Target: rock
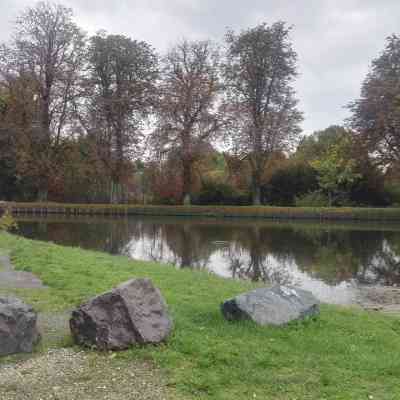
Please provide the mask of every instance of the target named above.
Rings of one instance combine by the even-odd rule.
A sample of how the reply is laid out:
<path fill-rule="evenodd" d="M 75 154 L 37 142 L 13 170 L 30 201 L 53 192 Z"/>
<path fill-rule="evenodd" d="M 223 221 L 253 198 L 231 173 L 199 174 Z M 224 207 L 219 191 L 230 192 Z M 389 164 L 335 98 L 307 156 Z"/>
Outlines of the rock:
<path fill-rule="evenodd" d="M 33 351 L 34 345 L 38 343 L 40 338 L 37 327 L 37 314 L 32 307 L 17 298 L 9 296 L 7 297 L 0 297 L 0 356 L 2 356 L 17 353 L 28 353 Z"/>
<path fill-rule="evenodd" d="M 172 329 L 172 321 L 168 314 L 166 304 L 159 290 L 155 288 L 150 279 L 133 279 L 116 287 L 111 291 L 95 297 L 72 312 L 72 316 L 70 320 L 70 326 L 72 334 L 76 343 L 91 347 L 95 347 L 100 350 L 123 350 L 134 344 L 156 344 L 166 340 Z"/>
<path fill-rule="evenodd" d="M 319 314 L 319 302 L 310 292 L 296 288 L 287 286 L 275 286 L 271 288 L 260 288 L 240 295 L 232 299 L 225 301 L 221 306 L 221 310 L 224 316 L 228 320 L 239 320 L 250 319 L 260 325 L 284 325 L 291 321 L 303 319 L 306 317 Z"/>

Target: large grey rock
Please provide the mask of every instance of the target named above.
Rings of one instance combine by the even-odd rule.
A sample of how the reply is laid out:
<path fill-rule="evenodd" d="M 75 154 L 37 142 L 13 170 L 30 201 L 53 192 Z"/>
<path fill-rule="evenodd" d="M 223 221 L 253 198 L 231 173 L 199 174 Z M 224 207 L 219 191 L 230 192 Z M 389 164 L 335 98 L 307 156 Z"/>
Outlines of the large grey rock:
<path fill-rule="evenodd" d="M 70 326 L 72 334 L 76 343 L 87 346 L 94 347 L 100 350 L 120 350 L 128 348 L 131 344 L 155 344 L 164 341 L 172 331 L 172 321 L 168 314 L 166 304 L 159 290 L 155 288 L 150 279 L 133 279 L 117 287 L 111 291 L 95 297 L 72 312 L 72 316 L 70 320 Z"/>
<path fill-rule="evenodd" d="M 250 319 L 261 325 L 284 325 L 291 321 L 296 320 L 303 319 L 308 316 L 313 316 L 319 314 L 319 302 L 310 292 L 296 288 L 287 286 L 275 286 L 271 288 L 260 288 L 240 295 L 232 299 L 225 301 L 221 306 L 221 310 L 225 318 L 229 320 L 237 320 Z"/>
<path fill-rule="evenodd" d="M 27 353 L 32 352 L 35 344 L 37 344 L 40 338 L 37 327 L 37 314 L 32 307 L 26 304 L 17 298 L 8 296 L 9 297 L 0 297 L 0 356 L 18 353 Z"/>

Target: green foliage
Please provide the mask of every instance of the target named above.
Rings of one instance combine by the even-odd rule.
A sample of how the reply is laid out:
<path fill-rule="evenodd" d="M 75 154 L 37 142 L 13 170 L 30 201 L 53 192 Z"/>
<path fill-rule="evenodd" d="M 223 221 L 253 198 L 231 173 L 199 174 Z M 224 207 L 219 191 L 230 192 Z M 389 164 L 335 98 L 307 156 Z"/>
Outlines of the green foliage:
<path fill-rule="evenodd" d="M 385 194 L 383 186 L 384 179 L 383 172 L 366 150 L 354 139 L 354 133 L 340 126 L 331 126 L 324 130 L 316 132 L 309 136 L 303 138 L 292 158 L 309 164 L 317 170 L 319 177 L 319 187 L 330 198 L 331 203 L 337 206 L 353 205 L 368 206 L 388 206 L 388 198 Z"/>
<path fill-rule="evenodd" d="M 263 186 L 263 198 L 267 204 L 285 206 L 291 206 L 295 205 L 295 198 L 303 195 L 309 192 L 315 191 L 318 187 L 317 175 L 316 170 L 307 163 L 303 162 L 292 162 L 276 170 L 273 174 L 267 185 Z"/>
<path fill-rule="evenodd" d="M 337 142 L 328 147 L 320 159 L 316 159 L 310 163 L 313 168 L 315 168 L 318 173 L 318 182 L 321 190 L 325 192 L 329 199 L 329 207 L 333 204 L 338 204 L 338 199 L 343 196 L 343 194 L 348 193 L 352 185 L 361 178 L 361 174 L 356 172 L 356 162 L 350 158 L 348 153 L 351 143 L 349 137 L 343 136 L 338 138 Z"/>
<path fill-rule="evenodd" d="M 203 186 L 197 197 L 194 201 L 194 204 L 203 205 L 246 205 L 250 204 L 250 196 L 247 194 L 240 193 L 231 186 L 227 184 L 213 181 L 207 181 Z"/>
<path fill-rule="evenodd" d="M 298 197 L 296 197 L 295 201 L 295 205 L 298 207 L 328 207 L 329 205 L 329 200 L 327 196 L 320 191 L 316 191 L 314 192 L 308 193 Z"/>
<path fill-rule="evenodd" d="M 393 183 L 385 186 L 385 191 L 387 195 L 389 198 L 389 203 L 396 207 L 400 207 L 400 185 L 398 184 L 393 184 Z"/>
<path fill-rule="evenodd" d="M 3 233 L 0 237 L 0 247 L 11 250 L 12 259 L 17 268 L 30 271 L 40 277 L 50 289 L 25 293 L 25 299 L 30 302 L 40 311 L 68 310 L 87 299 L 133 277 L 149 277 L 164 295 L 174 320 L 174 333 L 165 345 L 139 348 L 115 354 L 116 359 L 144 358 L 153 361 L 166 373 L 172 398 L 226 400 L 261 399 L 307 399 L 311 400 L 362 399 L 375 398 L 390 400 L 400 397 L 398 378 L 400 371 L 400 325 L 397 319 L 351 309 L 322 305 L 319 318 L 281 328 L 259 327 L 250 322 L 231 323 L 224 320 L 219 310 L 219 304 L 224 300 L 254 287 L 251 283 L 222 279 L 206 273 L 182 270 L 154 263 L 135 261 L 122 257 L 28 240 Z"/>
<path fill-rule="evenodd" d="M 7 209 L 4 213 L 0 218 L 0 231 L 14 231 L 18 229 L 18 225 L 14 218 L 13 217 L 11 212 Z"/>
<path fill-rule="evenodd" d="M 324 157 L 327 149 L 331 146 L 336 144 L 340 138 L 348 136 L 349 132 L 341 126 L 333 125 L 323 130 L 317 131 L 311 135 L 303 137 L 298 146 L 294 155 L 294 159 L 306 162 L 310 162 Z"/>

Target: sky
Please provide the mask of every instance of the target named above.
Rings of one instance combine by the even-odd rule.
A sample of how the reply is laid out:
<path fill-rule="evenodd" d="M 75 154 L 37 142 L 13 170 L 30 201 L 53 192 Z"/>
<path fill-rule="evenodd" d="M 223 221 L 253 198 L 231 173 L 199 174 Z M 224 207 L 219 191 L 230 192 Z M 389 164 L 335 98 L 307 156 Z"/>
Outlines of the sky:
<path fill-rule="evenodd" d="M 306 134 L 325 128 L 333 124 L 342 124 L 348 113 L 345 106 L 358 97 L 361 83 L 367 72 L 372 59 L 378 56 L 385 46 L 385 38 L 394 33 L 400 34 L 400 0 L 173 0 L 63 0 L 59 2 L 74 9 L 76 22 L 90 34 L 102 29 L 114 34 L 123 34 L 139 40 L 144 40 L 151 44 L 161 53 L 183 37 L 191 39 L 209 39 L 222 42 L 227 28 L 231 28 L 237 32 L 264 22 L 269 24 L 281 19 L 293 26 L 292 35 L 294 47 L 298 54 L 299 76 L 295 84 L 300 108 L 304 113 L 303 129 Z M 27 6 L 33 5 L 35 1 L 23 0 L 0 0 L 0 43 L 9 40 L 12 29 L 12 24 L 19 12 Z"/>

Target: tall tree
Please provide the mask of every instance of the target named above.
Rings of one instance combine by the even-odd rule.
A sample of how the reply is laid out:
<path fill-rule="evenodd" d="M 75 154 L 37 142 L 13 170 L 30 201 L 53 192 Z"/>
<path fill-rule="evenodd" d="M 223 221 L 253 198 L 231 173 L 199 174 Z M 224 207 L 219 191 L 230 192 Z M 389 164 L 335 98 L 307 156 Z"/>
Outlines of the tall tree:
<path fill-rule="evenodd" d="M 310 135 L 303 135 L 299 143 L 293 156 L 294 159 L 304 162 L 310 162 L 324 157 L 328 149 L 331 145 L 335 145 L 345 138 L 351 140 L 352 138 L 352 132 L 340 125 L 332 125 L 327 128 L 314 132 Z"/>
<path fill-rule="evenodd" d="M 283 21 L 270 25 L 262 24 L 237 34 L 230 30 L 226 35 L 227 47 L 227 59 L 225 69 L 225 78 L 227 89 L 227 101 L 230 105 L 230 110 L 237 116 L 236 123 L 232 125 L 231 136 L 232 142 L 241 158 L 246 157 L 251 165 L 252 173 L 252 187 L 253 205 L 261 204 L 261 193 L 262 177 L 267 161 L 274 152 L 288 150 L 297 136 L 300 132 L 299 124 L 302 120 L 302 115 L 297 108 L 297 102 L 292 84 L 296 76 L 297 57 L 290 40 L 290 30 Z"/>
<path fill-rule="evenodd" d="M 393 35 L 387 38 L 386 47 L 380 56 L 373 60 L 370 70 L 361 87 L 361 95 L 359 99 L 349 105 L 349 107 L 353 114 L 350 120 L 350 124 L 355 131 L 356 135 L 360 138 L 360 143 L 366 146 L 370 153 L 378 157 L 382 163 L 400 162 L 400 37 Z"/>
<path fill-rule="evenodd" d="M 208 41 L 193 41 L 183 40 L 169 51 L 162 63 L 162 81 L 160 87 L 160 99 L 156 115 L 156 128 L 153 134 L 153 139 L 160 154 L 166 154 L 172 151 L 179 153 L 183 176 L 183 203 L 187 205 L 191 204 L 191 194 L 193 175 L 193 165 L 203 151 L 209 148 L 208 143 L 218 132 L 224 123 L 222 116 L 217 107 L 217 101 L 221 88 L 219 77 L 219 54 L 215 47 Z"/>
<path fill-rule="evenodd" d="M 9 79 L 0 81 L 0 167 L 1 171 L 0 176 L 0 196 L 4 198 L 20 198 L 19 194 L 23 194 L 22 199 L 28 200 L 32 200 L 35 194 L 31 192 L 32 187 L 28 186 L 28 181 L 35 182 L 36 190 L 41 185 L 38 181 L 40 177 L 41 168 L 38 168 L 42 160 L 40 157 L 40 144 L 38 136 L 35 132 L 35 125 L 37 113 L 37 104 L 34 100 L 37 91 L 34 81 L 28 76 L 20 76 L 16 78 L 7 77 Z M 24 182 L 24 191 L 18 190 L 21 182 Z"/>
<path fill-rule="evenodd" d="M 352 185 L 360 179 L 361 175 L 356 171 L 357 167 L 356 161 L 347 155 L 351 150 L 351 139 L 343 135 L 337 142 L 338 143 L 329 144 L 321 158 L 313 160 L 310 164 L 318 173 L 318 179 L 319 185 L 322 191 L 328 195 L 328 205 L 332 206 L 339 197 L 347 194 L 350 190 Z"/>
<path fill-rule="evenodd" d="M 88 59 L 89 71 L 86 83 L 86 114 L 83 119 L 90 136 L 95 137 L 100 158 L 105 164 L 111 174 L 110 202 L 120 202 L 124 200 L 123 182 L 127 171 L 126 167 L 132 159 L 139 151 L 139 145 L 142 140 L 143 119 L 149 115 L 155 100 L 158 71 L 158 59 L 150 45 L 119 35 L 106 35 L 103 31 L 90 39 Z"/>
<path fill-rule="evenodd" d="M 71 118 L 75 112 L 74 101 L 78 93 L 78 81 L 82 63 L 85 44 L 83 33 L 73 21 L 72 10 L 58 4 L 39 2 L 35 6 L 27 8 L 18 18 L 15 23 L 15 32 L 13 40 L 10 45 L 2 47 L 0 59 L 0 69 L 2 80 L 8 82 L 13 79 L 28 76 L 36 91 L 30 101 L 37 103 L 37 114 L 35 118 L 35 133 L 40 143 L 40 154 L 30 153 L 34 159 L 37 155 L 43 162 L 42 167 L 38 168 L 39 198 L 43 200 L 47 199 L 50 175 L 53 171 L 53 157 L 57 154 L 59 145 L 62 141 L 62 136 L 71 126 Z"/>

